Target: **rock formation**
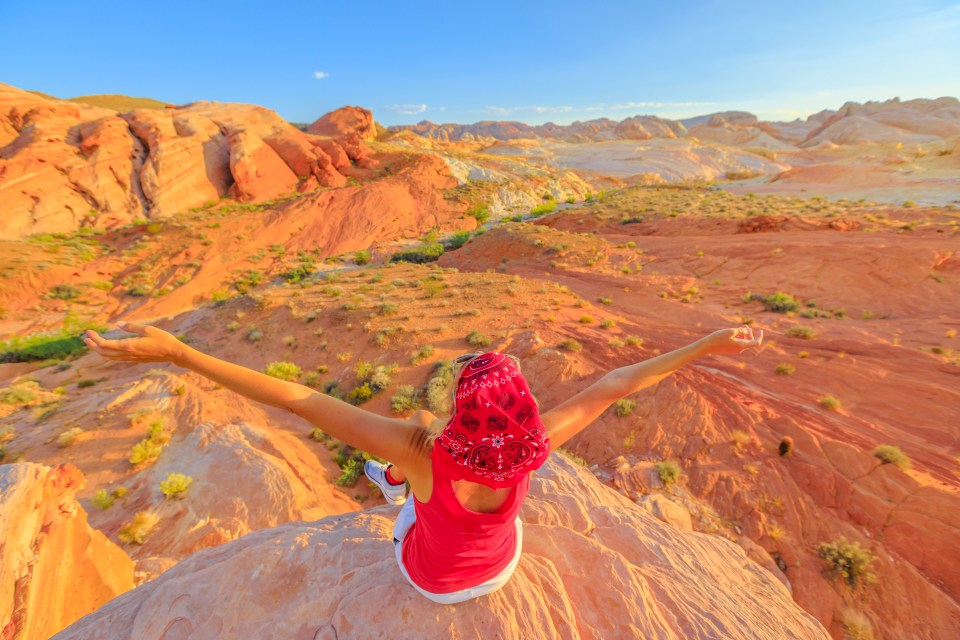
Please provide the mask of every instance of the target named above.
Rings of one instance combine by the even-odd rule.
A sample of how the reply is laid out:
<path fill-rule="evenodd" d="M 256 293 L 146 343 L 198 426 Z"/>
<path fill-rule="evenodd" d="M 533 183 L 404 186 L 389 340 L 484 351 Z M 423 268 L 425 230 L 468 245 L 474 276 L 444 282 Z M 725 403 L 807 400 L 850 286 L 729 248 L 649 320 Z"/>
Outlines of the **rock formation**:
<path fill-rule="evenodd" d="M 119 594 L 133 588 L 133 563 L 120 548 L 87 524 L 86 514 L 73 496 L 84 484 L 83 476 L 76 467 L 68 464 L 52 468 L 32 463 L 0 465 L 0 611 L 0 638 L 28 640 L 46 638 Z"/>
<path fill-rule="evenodd" d="M 137 218 L 162 218 L 229 197 L 245 202 L 269 200 L 301 190 L 345 185 L 355 162 L 362 167 L 372 166 L 367 149 L 354 134 L 339 142 L 303 133 L 267 109 L 258 106 L 201 102 L 163 109 L 137 109 L 126 113 L 69 102 L 49 99 L 5 85 L 0 85 L 0 198 L 5 206 L 5 238 L 20 238 L 31 234 L 72 232 L 84 224 L 110 227 L 128 223 Z M 354 126 L 362 139 L 368 130 Z M 367 128 L 374 127 L 370 116 Z"/>
<path fill-rule="evenodd" d="M 524 525 L 523 557 L 515 574 L 501 592 L 456 606 L 435 605 L 415 592 L 403 579 L 396 566 L 390 538 L 395 506 L 304 523 L 293 523 L 247 535 L 240 540 L 195 554 L 158 578 L 113 601 L 56 635 L 59 640 L 196 637 L 239 638 L 450 638 L 615 638 L 628 637 L 694 639 L 721 638 L 828 639 L 822 626 L 792 602 L 786 589 L 730 542 L 716 537 L 682 531 L 660 522 L 623 497 L 599 484 L 589 473 L 565 459 L 554 457 L 535 476 L 521 515 Z"/>
<path fill-rule="evenodd" d="M 323 116 L 308 126 L 307 132 L 330 137 L 342 137 L 355 135 L 364 140 L 374 140 L 377 135 L 376 125 L 371 112 L 366 109 L 351 106 L 338 109 Z"/>

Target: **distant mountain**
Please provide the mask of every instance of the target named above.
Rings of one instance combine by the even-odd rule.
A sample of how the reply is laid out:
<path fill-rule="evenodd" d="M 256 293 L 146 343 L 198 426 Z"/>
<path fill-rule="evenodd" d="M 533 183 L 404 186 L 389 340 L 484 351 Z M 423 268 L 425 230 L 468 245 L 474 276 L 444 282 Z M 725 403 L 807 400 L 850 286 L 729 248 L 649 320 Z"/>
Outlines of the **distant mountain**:
<path fill-rule="evenodd" d="M 902 101 L 898 97 L 882 102 L 846 103 L 837 111 L 825 110 L 801 120 L 786 122 L 761 121 L 752 113 L 741 111 L 725 111 L 678 120 L 640 115 L 617 121 L 605 118 L 563 125 L 551 123 L 536 126 L 518 122 L 483 121 L 472 124 L 437 124 L 427 121 L 412 125 L 389 127 L 395 131 L 410 131 L 421 136 L 442 141 L 480 140 L 553 139 L 572 143 L 617 140 L 643 140 L 655 138 L 678 138 L 692 136 L 702 140 L 737 146 L 767 147 L 773 149 L 793 147 L 806 148 L 823 144 L 866 144 L 896 142 L 915 144 L 947 139 L 960 133 L 960 103 L 955 97 Z"/>

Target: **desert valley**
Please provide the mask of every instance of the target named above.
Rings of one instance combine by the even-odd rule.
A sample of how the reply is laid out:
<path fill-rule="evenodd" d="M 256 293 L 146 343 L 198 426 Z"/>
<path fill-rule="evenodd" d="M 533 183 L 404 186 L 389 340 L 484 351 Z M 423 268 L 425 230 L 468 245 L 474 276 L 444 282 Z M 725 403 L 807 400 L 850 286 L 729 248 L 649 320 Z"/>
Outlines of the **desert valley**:
<path fill-rule="evenodd" d="M 5 639 L 74 638 L 853 638 L 960 638 L 960 101 L 951 97 L 845 104 L 798 121 L 771 122 L 737 110 L 677 121 L 645 115 L 533 126 L 511 121 L 382 127 L 367 108 L 346 106 L 306 124 L 291 124 L 264 106 L 211 102 L 173 105 L 109 95 L 65 100 L 0 84 L 0 628 Z M 764 347 L 738 356 L 707 357 L 612 407 L 533 475 L 518 572 L 501 592 L 457 606 L 438 606 L 418 596 L 396 570 L 390 536 L 396 511 L 361 474 L 365 455 L 287 412 L 254 403 L 177 366 L 110 362 L 82 345 L 83 329 L 114 330 L 119 319 L 155 324 L 205 353 L 302 384 L 387 416 L 449 412 L 450 360 L 467 351 L 494 350 L 516 354 L 542 407 L 554 406 L 610 369 L 668 352 L 718 328 L 745 325 L 765 331 Z"/>

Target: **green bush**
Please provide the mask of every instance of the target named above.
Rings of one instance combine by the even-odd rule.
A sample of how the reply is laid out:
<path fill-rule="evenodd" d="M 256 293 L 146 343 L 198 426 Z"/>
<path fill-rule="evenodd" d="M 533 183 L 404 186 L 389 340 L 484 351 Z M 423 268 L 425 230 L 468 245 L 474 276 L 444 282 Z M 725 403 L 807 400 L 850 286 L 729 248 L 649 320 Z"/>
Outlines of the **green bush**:
<path fill-rule="evenodd" d="M 391 410 L 395 413 L 401 414 L 418 409 L 420 406 L 420 391 L 411 385 L 401 385 L 396 389 L 396 393 L 391 397 Z"/>
<path fill-rule="evenodd" d="M 157 459 L 160 455 L 163 449 L 163 445 L 148 439 L 143 439 L 132 447 L 128 460 L 133 464 L 139 464 Z"/>
<path fill-rule="evenodd" d="M 530 211 L 530 215 L 536 217 L 541 216 L 554 211 L 557 207 L 557 202 L 554 200 L 552 200 L 536 206 Z"/>
<path fill-rule="evenodd" d="M 173 498 L 177 499 L 182 498 L 184 494 L 193 481 L 193 478 L 180 473 L 170 473 L 165 480 L 161 481 L 159 486 L 161 491 L 168 499 Z"/>
<path fill-rule="evenodd" d="M 478 204 L 467 211 L 467 215 L 475 218 L 478 224 L 483 224 L 490 216 L 490 212 L 488 206 L 485 204 Z"/>
<path fill-rule="evenodd" d="M 581 456 L 573 452 L 563 448 L 557 448 L 556 452 L 562 455 L 570 460 L 579 466 L 583 467 L 587 467 L 589 466 L 586 460 Z"/>
<path fill-rule="evenodd" d="M 296 382 L 302 373 L 300 367 L 293 363 L 287 362 L 273 362 L 268 364 L 264 371 L 266 374 L 284 381 Z"/>
<path fill-rule="evenodd" d="M 876 581 L 876 575 L 869 569 L 875 557 L 870 551 L 863 548 L 859 543 L 847 541 L 843 536 L 832 542 L 824 542 L 817 545 L 816 549 L 820 557 L 826 562 L 828 571 L 833 575 L 842 577 L 851 587 L 856 587 L 860 583 L 870 584 Z"/>
<path fill-rule="evenodd" d="M 565 339 L 558 343 L 559 348 L 573 352 L 578 352 L 582 351 L 583 347 L 581 343 L 574 339 L 570 338 Z"/>
<path fill-rule="evenodd" d="M 263 337 L 263 333 L 258 329 L 254 327 L 251 327 L 248 332 L 246 336 L 246 340 L 253 342 L 259 342 Z"/>
<path fill-rule="evenodd" d="M 354 388 L 347 394 L 346 399 L 349 403 L 359 406 L 369 400 L 375 394 L 368 383 L 364 382 L 364 383 Z"/>
<path fill-rule="evenodd" d="M 676 482 L 679 478 L 682 472 L 680 468 L 675 462 L 667 460 L 665 461 L 657 462 L 654 467 L 661 481 L 668 486 Z"/>
<path fill-rule="evenodd" d="M 342 467 L 341 475 L 335 481 L 337 486 L 344 487 L 354 487 L 363 472 L 363 463 L 355 458 L 349 458 Z"/>
<path fill-rule="evenodd" d="M 91 500 L 91 505 L 102 510 L 108 509 L 113 505 L 116 498 L 105 489 L 99 489 Z"/>
<path fill-rule="evenodd" d="M 393 262 L 407 262 L 420 264 L 435 261 L 443 254 L 444 248 L 442 244 L 438 243 L 430 243 L 398 252 L 392 255 L 390 261 Z"/>
<path fill-rule="evenodd" d="M 118 539 L 122 542 L 128 544 L 143 544 L 146 537 L 149 534 L 159 521 L 159 516 L 151 511 L 141 511 L 136 513 L 132 521 L 124 525 L 118 532 Z"/>
<path fill-rule="evenodd" d="M 786 293 L 781 292 L 777 292 L 762 299 L 764 306 L 767 310 L 779 313 L 785 313 L 795 311 L 799 308 L 799 302 L 792 296 Z"/>
<path fill-rule="evenodd" d="M 101 325 L 84 325 L 68 320 L 64 328 L 54 333 L 36 333 L 23 337 L 14 337 L 8 340 L 0 342 L 0 362 L 24 362 L 53 359 L 60 360 L 85 353 L 88 349 L 79 336 L 83 332 L 87 329 L 93 329 L 99 332 L 107 329 Z"/>
<path fill-rule="evenodd" d="M 796 370 L 794 366 L 788 363 L 783 363 L 778 365 L 775 369 L 775 374 L 783 376 L 790 375 L 794 374 Z"/>
<path fill-rule="evenodd" d="M 879 445 L 873 451 L 873 455 L 879 459 L 885 464 L 892 464 L 904 470 L 908 470 L 912 468 L 912 463 L 908 456 L 897 447 L 893 445 Z"/>
<path fill-rule="evenodd" d="M 472 330 L 466 337 L 466 342 L 473 347 L 486 347 L 491 343 L 491 339 L 477 330 Z"/>
<path fill-rule="evenodd" d="M 368 264 L 371 260 L 371 252 L 368 250 L 361 250 L 354 253 L 354 260 L 355 264 L 359 265 L 363 265 Z"/>
<path fill-rule="evenodd" d="M 261 272 L 254 270 L 247 270 L 235 281 L 233 283 L 233 287 L 241 294 L 247 293 L 251 289 L 258 285 L 263 280 L 263 275 Z"/>
<path fill-rule="evenodd" d="M 458 231 L 445 241 L 446 249 L 449 250 L 455 250 L 460 248 L 471 238 L 472 234 L 468 231 Z"/>
<path fill-rule="evenodd" d="M 627 399 L 620 399 L 615 402 L 616 413 L 618 417 L 625 417 L 631 414 L 636 409 L 637 405 L 635 401 Z"/>

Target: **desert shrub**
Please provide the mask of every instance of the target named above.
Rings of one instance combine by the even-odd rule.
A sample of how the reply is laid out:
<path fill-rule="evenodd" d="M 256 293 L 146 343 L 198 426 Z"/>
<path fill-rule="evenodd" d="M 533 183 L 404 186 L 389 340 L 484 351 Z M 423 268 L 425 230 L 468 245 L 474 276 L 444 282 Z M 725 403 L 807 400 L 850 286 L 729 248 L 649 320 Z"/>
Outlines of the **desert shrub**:
<path fill-rule="evenodd" d="M 163 445 L 145 438 L 132 447 L 128 460 L 133 464 L 139 464 L 157 459 L 162 451 Z"/>
<path fill-rule="evenodd" d="M 102 510 L 108 509 L 113 505 L 116 498 L 105 489 L 99 489 L 91 500 L 91 505 Z"/>
<path fill-rule="evenodd" d="M 819 401 L 820 406 L 825 409 L 830 411 L 839 409 L 841 405 L 840 401 L 832 395 L 825 395 L 820 398 Z"/>
<path fill-rule="evenodd" d="M 303 384 L 312 388 L 318 388 L 320 381 L 321 372 L 317 371 L 312 371 L 303 375 Z"/>
<path fill-rule="evenodd" d="M 420 393 L 418 389 L 411 385 L 402 385 L 397 388 L 396 392 L 391 399 L 391 410 L 395 413 L 402 414 L 419 408 L 420 404 Z"/>
<path fill-rule="evenodd" d="M 608 297 L 599 297 L 598 300 L 601 304 L 608 305 L 612 304 L 612 298 Z"/>
<path fill-rule="evenodd" d="M 399 308 L 397 304 L 392 302 L 385 302 L 380 305 L 378 311 L 379 315 L 384 316 L 391 315 L 395 315 L 399 312 Z"/>
<path fill-rule="evenodd" d="M 32 402 L 37 399 L 37 395 L 36 391 L 39 386 L 35 383 L 18 383 L 0 391 L 0 403 L 7 404 L 22 404 Z"/>
<path fill-rule="evenodd" d="M 308 437 L 315 441 L 320 442 L 325 442 L 330 440 L 331 436 L 322 430 L 315 427 L 310 430 Z"/>
<path fill-rule="evenodd" d="M 193 478 L 180 473 L 170 473 L 165 480 L 161 481 L 159 485 L 161 492 L 169 499 L 173 498 L 178 499 L 182 498 L 184 494 L 193 481 Z"/>
<path fill-rule="evenodd" d="M 794 374 L 796 370 L 794 366 L 788 363 L 780 363 L 775 369 L 775 374 L 783 376 L 790 375 Z"/>
<path fill-rule="evenodd" d="M 557 202 L 554 200 L 543 202 L 545 203 L 536 206 L 530 211 L 530 215 L 536 217 L 541 216 L 554 211 L 557 207 Z"/>
<path fill-rule="evenodd" d="M 251 327 L 248 332 L 246 336 L 246 340 L 253 342 L 259 342 L 263 337 L 263 333 L 258 329 L 254 327 Z"/>
<path fill-rule="evenodd" d="M 246 293 L 251 289 L 258 285 L 263 280 L 263 273 L 253 269 L 244 271 L 239 278 L 232 283 L 236 291 L 242 294 Z"/>
<path fill-rule="evenodd" d="M 84 430 L 78 427 L 74 427 L 59 434 L 57 441 L 58 447 L 65 448 L 71 446 L 84 431 Z"/>
<path fill-rule="evenodd" d="M 390 262 L 407 262 L 420 264 L 435 261 L 443 254 L 444 248 L 442 244 L 438 243 L 429 243 L 395 253 L 391 256 Z"/>
<path fill-rule="evenodd" d="M 574 339 L 570 338 L 565 339 L 558 343 L 558 347 L 565 350 L 573 352 L 578 352 L 582 351 L 583 347 L 581 343 Z"/>
<path fill-rule="evenodd" d="M 98 331 L 105 331 L 105 327 L 101 325 L 84 325 L 68 319 L 63 329 L 53 333 L 36 333 L 21 337 L 17 336 L 5 341 L 0 341 L 0 362 L 24 362 L 53 359 L 60 360 L 68 357 L 85 353 L 88 349 L 79 336 L 84 331 L 89 328 Z"/>
<path fill-rule="evenodd" d="M 88 388 L 100 383 L 106 380 L 106 378 L 98 378 L 96 379 L 85 379 L 79 380 L 76 384 L 78 388 Z"/>
<path fill-rule="evenodd" d="M 339 381 L 335 380 L 329 380 L 322 385 L 321 392 L 337 399 L 344 399 L 344 393 L 339 386 Z"/>
<path fill-rule="evenodd" d="M 363 265 L 368 264 L 371 260 L 371 252 L 368 250 L 360 250 L 354 253 L 354 260 L 355 264 L 359 265 Z"/>
<path fill-rule="evenodd" d="M 350 403 L 358 406 L 364 403 L 373 397 L 374 393 L 369 383 L 364 382 L 364 383 L 354 388 L 347 394 L 346 399 Z"/>
<path fill-rule="evenodd" d="M 816 333 L 814 329 L 808 326 L 800 325 L 796 325 L 788 329 L 786 333 L 790 336 L 807 340 L 811 340 L 816 337 Z"/>
<path fill-rule="evenodd" d="M 268 375 L 286 381 L 294 382 L 298 380 L 301 374 L 301 368 L 294 363 L 286 362 L 273 362 L 268 364 L 264 371 Z"/>
<path fill-rule="evenodd" d="M 799 303 L 794 297 L 789 294 L 781 292 L 777 292 L 768 296 L 763 299 L 763 305 L 767 310 L 780 313 L 786 313 L 792 311 L 796 311 L 799 307 Z"/>
<path fill-rule="evenodd" d="M 428 358 L 434 354 L 435 348 L 430 344 L 426 344 L 411 356 L 411 364 L 416 364 L 423 360 Z"/>
<path fill-rule="evenodd" d="M 472 234 L 468 231 L 459 231 L 452 234 L 452 236 L 445 241 L 446 249 L 449 250 L 455 250 L 461 248 L 470 238 Z"/>
<path fill-rule="evenodd" d="M 644 340 L 638 336 L 632 335 L 626 337 L 625 342 L 627 346 L 643 346 Z"/>
<path fill-rule="evenodd" d="M 594 322 L 594 318 L 592 316 L 588 315 L 584 315 L 579 318 L 579 322 L 582 324 L 590 324 Z"/>
<path fill-rule="evenodd" d="M 81 292 L 79 288 L 70 284 L 60 284 L 53 287 L 46 297 L 48 298 L 66 300 L 73 300 L 79 297 Z"/>
<path fill-rule="evenodd" d="M 485 204 L 478 204 L 467 211 L 467 215 L 475 218 L 478 224 L 481 224 L 490 218 L 490 212 L 488 206 Z"/>
<path fill-rule="evenodd" d="M 912 468 L 912 463 L 908 456 L 897 447 L 893 445 L 879 445 L 873 451 L 873 455 L 879 459 L 885 464 L 892 464 L 904 470 L 908 470 Z"/>
<path fill-rule="evenodd" d="M 625 417 L 631 414 L 636 409 L 637 405 L 635 401 L 628 399 L 620 399 L 615 402 L 616 415 L 619 417 Z"/>
<path fill-rule="evenodd" d="M 477 330 L 473 330 L 465 338 L 468 344 L 473 347 L 486 347 L 491 343 L 491 339 Z"/>
<path fill-rule="evenodd" d="M 654 467 L 661 481 L 668 486 L 676 482 L 679 478 L 682 472 L 678 464 L 672 461 L 669 460 L 657 462 Z"/>
<path fill-rule="evenodd" d="M 118 486 L 112 491 L 112 495 L 117 499 L 121 499 L 128 494 L 128 489 L 124 486 Z"/>
<path fill-rule="evenodd" d="M 343 464 L 341 474 L 335 481 L 337 486 L 344 487 L 354 487 L 363 472 L 363 462 L 354 458 L 350 458 Z"/>
<path fill-rule="evenodd" d="M 451 397 L 450 387 L 453 379 L 453 363 L 449 360 L 440 360 L 434 364 L 432 376 L 426 386 L 426 393 L 427 405 L 431 412 L 437 415 L 444 415 L 450 411 Z"/>
<path fill-rule="evenodd" d="M 387 388 L 390 384 L 392 371 L 394 370 L 394 365 L 389 366 L 391 367 L 379 366 L 375 369 L 370 377 L 369 384 L 373 393 L 377 393 Z"/>
<path fill-rule="evenodd" d="M 146 538 L 159 521 L 159 516 L 155 513 L 151 511 L 141 511 L 136 513 L 132 521 L 124 525 L 118 532 L 118 537 L 121 542 L 128 544 L 142 544 Z"/>
<path fill-rule="evenodd" d="M 870 618 L 863 613 L 850 609 L 845 609 L 842 614 L 842 622 L 844 629 L 844 640 L 874 640 L 875 636 Z"/>
<path fill-rule="evenodd" d="M 368 380 L 372 374 L 374 369 L 371 363 L 364 361 L 357 361 L 354 365 L 354 373 L 358 382 L 363 382 Z"/>
<path fill-rule="evenodd" d="M 841 577 L 852 587 L 856 587 L 860 583 L 870 584 L 876 581 L 876 575 L 869 569 L 875 557 L 869 550 L 862 548 L 858 542 L 852 542 L 841 537 L 832 542 L 823 542 L 817 545 L 816 549 L 819 555 L 825 562 L 828 570 L 832 575 Z"/>

